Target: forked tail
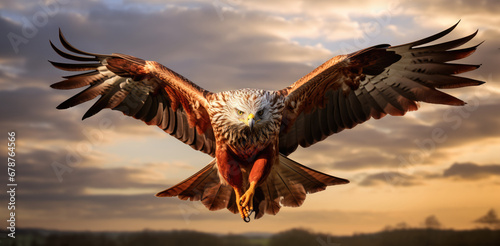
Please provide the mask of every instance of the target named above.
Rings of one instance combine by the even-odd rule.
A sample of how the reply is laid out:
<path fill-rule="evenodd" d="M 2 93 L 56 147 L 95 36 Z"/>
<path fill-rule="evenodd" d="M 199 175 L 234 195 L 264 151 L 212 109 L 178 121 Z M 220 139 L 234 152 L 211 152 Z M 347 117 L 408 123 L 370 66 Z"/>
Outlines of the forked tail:
<path fill-rule="evenodd" d="M 308 193 L 313 193 L 324 190 L 327 186 L 350 183 L 348 180 L 328 175 L 312 169 L 298 163 L 290 159 L 283 155 L 279 156 L 279 165 L 275 165 L 266 180 L 256 188 L 253 204 L 256 219 L 262 217 L 265 213 L 274 215 L 278 213 L 281 206 L 297 207 L 302 205 Z M 235 193 L 231 186 L 221 183 L 220 180 L 215 159 L 198 172 L 180 183 L 155 195 L 159 197 L 171 197 L 178 196 L 181 200 L 201 201 L 211 211 L 226 208 L 234 213 L 239 213 L 235 201 Z"/>

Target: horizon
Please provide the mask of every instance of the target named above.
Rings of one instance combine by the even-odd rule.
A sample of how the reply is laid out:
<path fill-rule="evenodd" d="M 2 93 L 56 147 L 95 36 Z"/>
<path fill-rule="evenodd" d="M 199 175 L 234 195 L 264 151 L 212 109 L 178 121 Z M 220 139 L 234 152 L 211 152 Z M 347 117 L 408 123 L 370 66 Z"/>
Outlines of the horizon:
<path fill-rule="evenodd" d="M 332 236 L 345 237 L 352 237 L 360 235 L 377 234 L 394 231 L 415 230 L 453 231 L 457 232 L 466 231 L 480 231 L 484 230 L 495 231 L 499 231 L 500 229 L 485 225 L 486 226 L 479 226 L 472 228 L 458 230 L 453 228 L 442 227 L 436 228 L 430 228 L 422 225 L 415 227 L 410 226 L 406 227 L 396 228 L 385 227 L 377 231 L 369 232 L 354 232 L 351 234 L 337 234 L 329 232 L 323 232 L 303 227 L 295 227 L 275 232 L 255 231 L 251 231 L 236 233 L 228 232 L 224 233 L 205 231 L 190 229 L 171 229 L 167 230 L 161 229 L 153 229 L 147 228 L 135 230 L 120 230 L 116 231 L 112 230 L 72 230 L 56 229 L 34 228 L 18 228 L 16 229 L 22 232 L 30 231 L 41 232 L 70 233 L 107 233 L 111 234 L 118 233 L 131 233 L 152 232 L 157 233 L 180 232 L 191 232 L 202 233 L 221 236 L 227 236 L 234 235 L 250 237 L 269 237 L 286 232 L 298 230 L 316 234 L 327 234 Z M 0 230 L 5 235 L 9 230 Z M 1 237 L 0 239 L 6 239 L 6 237 Z"/>
<path fill-rule="evenodd" d="M 143 245 L 200 245 L 238 245 L 242 246 L 271 245 L 275 246 L 280 245 L 349 245 L 385 245 L 389 243 L 411 245 L 421 245 L 422 239 L 431 244 L 436 243 L 440 244 L 453 245 L 459 244 L 464 245 L 493 245 L 500 240 L 498 230 L 484 229 L 461 231 L 425 228 L 421 229 L 405 229 L 386 231 L 370 234 L 361 233 L 348 236 L 337 236 L 329 234 L 317 233 L 308 230 L 296 228 L 273 234 L 260 235 L 238 234 L 213 234 L 188 230 L 155 231 L 147 230 L 132 232 L 72 232 L 50 231 L 23 231 L 23 237 L 18 239 L 24 244 L 48 245 L 52 246 L 57 245 L 135 245 L 139 242 Z M 7 246 L 18 245 L 13 241 L 6 241 Z"/>

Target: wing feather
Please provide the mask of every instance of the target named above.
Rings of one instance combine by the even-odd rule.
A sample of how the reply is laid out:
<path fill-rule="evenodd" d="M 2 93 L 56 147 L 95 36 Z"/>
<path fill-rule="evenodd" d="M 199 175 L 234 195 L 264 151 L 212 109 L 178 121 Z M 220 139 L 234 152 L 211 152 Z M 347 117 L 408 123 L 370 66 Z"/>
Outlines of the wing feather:
<path fill-rule="evenodd" d="M 49 42 L 51 46 L 56 52 L 58 54 L 63 57 L 71 60 L 80 61 L 94 61 L 96 60 L 92 57 L 84 57 L 71 54 L 67 53 L 66 53 L 58 48 L 50 41 Z"/>
<path fill-rule="evenodd" d="M 111 86 L 110 89 L 99 98 L 96 103 L 93 104 L 85 114 L 84 113 L 83 119 L 90 117 L 96 114 L 103 109 L 107 107 L 109 107 L 112 97 L 114 97 L 119 90 L 118 86 Z"/>
<path fill-rule="evenodd" d="M 149 111 L 147 113 L 144 117 L 143 120 L 146 124 L 151 125 L 156 125 L 156 117 L 158 110 L 158 98 L 154 96 L 153 96 Z"/>
<path fill-rule="evenodd" d="M 80 88 L 85 86 L 92 85 L 99 82 L 103 82 L 104 81 L 106 77 L 96 71 L 91 71 L 93 72 L 88 73 L 87 72 L 85 76 L 73 77 L 69 78 L 65 80 L 51 85 L 52 88 L 57 89 L 65 89 L 63 90 L 71 89 Z"/>
<path fill-rule="evenodd" d="M 80 74 L 64 76 L 65 80 L 55 83 L 51 87 L 55 89 L 73 89 L 88 86 L 87 88 L 61 103 L 57 108 L 66 109 L 88 101 L 100 96 L 84 115 L 83 119 L 93 116 L 105 108 L 121 111 L 127 115 L 143 121 L 149 125 L 156 125 L 171 135 L 194 148 L 215 157 L 215 139 L 207 112 L 208 100 L 206 96 L 211 94 L 180 75 L 156 62 L 146 61 L 129 55 L 114 53 L 110 55 L 97 54 L 81 51 L 70 44 L 59 30 L 59 39 L 64 48 L 76 54 L 69 53 L 57 48 L 51 41 L 50 44 L 54 51 L 64 58 L 82 63 L 68 63 L 49 61 L 57 68 L 68 71 L 89 71 Z"/>
<path fill-rule="evenodd" d="M 482 81 L 455 75 L 477 69 L 481 65 L 449 63 L 448 62 L 464 58 L 472 54 L 480 44 L 471 47 L 455 49 L 476 37 L 477 31 L 467 36 L 449 41 L 432 45 L 426 45 L 450 33 L 459 24 L 457 23 L 451 27 L 439 33 L 423 39 L 402 45 L 392 46 L 384 44 L 375 46 L 346 55 L 340 55 L 329 60 L 290 86 L 280 91 L 287 96 L 285 102 L 285 108 L 280 136 L 280 152 L 285 155 L 292 153 L 298 146 L 307 147 L 326 138 L 330 135 L 355 126 L 371 118 L 379 119 L 388 114 L 400 116 L 409 111 L 418 110 L 418 101 L 430 103 L 453 105 L 464 105 L 463 101 L 436 89 L 446 89 L 480 85 Z"/>
<path fill-rule="evenodd" d="M 437 63 L 441 63 L 456 60 L 462 59 L 467 57 L 474 53 L 478 46 L 473 46 L 468 48 L 453 50 L 442 51 L 430 52 L 426 52 L 418 53 L 418 52 L 407 54 L 402 54 L 402 59 L 401 57 L 402 62 L 406 62 L 419 63 L 419 64 L 432 62 Z"/>
<path fill-rule="evenodd" d="M 474 70 L 478 68 L 478 65 L 460 64 L 445 63 L 441 63 L 429 62 L 431 63 L 410 64 L 405 67 L 407 71 L 408 70 L 417 73 L 421 73 L 429 75 L 439 74 L 444 75 L 457 74 Z"/>
<path fill-rule="evenodd" d="M 87 63 L 77 64 L 61 63 L 57 62 L 49 61 L 53 66 L 62 70 L 69 71 L 79 71 L 96 70 L 97 68 L 102 66 L 102 64 L 98 63 Z"/>
<path fill-rule="evenodd" d="M 360 98 L 356 97 L 355 92 L 351 91 L 348 96 L 348 100 L 350 103 L 351 109 L 347 110 L 353 114 L 353 119 L 355 119 L 356 124 L 361 123 L 369 119 L 369 115 L 366 112 L 366 111 L 360 101 Z"/>
<path fill-rule="evenodd" d="M 328 135 L 335 133 L 337 129 L 334 127 L 338 124 L 336 124 L 334 115 L 336 102 L 336 96 L 335 92 L 330 91 L 326 94 L 327 100 L 326 110 L 321 110 L 327 112 L 326 115 L 326 121 L 321 123 L 323 126 L 329 130 L 323 132 L 327 132 Z"/>
<path fill-rule="evenodd" d="M 391 115 L 399 115 L 399 116 L 403 115 L 406 111 L 400 104 L 397 99 L 400 96 L 394 92 L 391 87 L 387 87 L 383 80 L 380 80 L 373 83 L 375 87 L 375 90 L 379 91 L 379 96 L 383 97 L 386 102 L 385 105 L 384 111 L 388 112 Z"/>
<path fill-rule="evenodd" d="M 143 105 L 140 105 L 140 104 L 136 107 L 129 107 L 133 109 L 138 108 L 139 110 L 137 113 L 133 114 L 131 114 L 134 118 L 139 119 L 143 121 L 147 114 L 150 110 L 153 99 L 153 97 L 147 97 Z M 135 101 L 131 101 L 133 102 L 127 102 L 130 103 L 126 105 L 128 105 L 133 104 L 131 103 L 135 104 Z M 131 111 L 130 113 L 132 113 Z"/>
<path fill-rule="evenodd" d="M 349 124 L 347 127 L 348 128 L 352 128 L 357 125 L 357 121 L 353 111 L 352 110 L 351 100 L 349 99 L 349 95 L 346 95 L 346 97 L 344 101 L 343 99 L 343 103 L 345 103 L 345 107 L 344 108 L 350 123 Z"/>
<path fill-rule="evenodd" d="M 62 45 L 69 51 L 79 54 L 83 55 L 92 56 L 100 60 L 104 57 L 106 56 L 104 55 L 98 54 L 82 51 L 76 48 L 69 43 L 64 36 L 60 28 L 59 30 L 59 38 Z"/>
<path fill-rule="evenodd" d="M 319 119 L 319 124 L 321 126 L 317 129 L 320 130 L 322 135 L 326 135 L 327 136 L 331 134 L 331 131 L 328 125 L 328 112 L 325 110 L 320 110 L 318 111 Z M 329 100 L 327 106 L 331 104 Z"/>
<path fill-rule="evenodd" d="M 94 84 L 66 100 L 57 106 L 57 109 L 66 109 L 93 99 L 105 91 L 106 91 L 106 82 L 102 81 L 98 81 L 100 82 Z"/>
<path fill-rule="evenodd" d="M 453 30 L 454 30 L 459 23 L 461 21 L 458 21 L 458 22 L 449 28 L 438 33 L 422 39 L 406 44 L 395 46 L 393 47 L 395 48 L 399 48 L 404 47 L 405 49 L 429 43 L 445 36 L 451 32 Z"/>
<path fill-rule="evenodd" d="M 314 113 L 315 114 L 314 118 L 316 118 L 318 123 L 315 123 L 311 118 L 311 125 L 314 125 L 319 123 L 319 126 L 317 127 L 313 127 L 312 130 L 313 137 L 314 139 L 319 138 L 322 136 L 323 136 L 321 125 L 321 120 L 322 120 L 320 111 L 319 110 L 315 110 Z"/>
<path fill-rule="evenodd" d="M 450 41 L 438 44 L 426 46 L 424 47 L 418 47 L 414 48 L 415 51 L 420 53 L 427 52 L 443 51 L 455 48 L 464 44 L 471 40 L 477 35 L 478 31 L 477 29 L 475 32 L 465 37 Z"/>

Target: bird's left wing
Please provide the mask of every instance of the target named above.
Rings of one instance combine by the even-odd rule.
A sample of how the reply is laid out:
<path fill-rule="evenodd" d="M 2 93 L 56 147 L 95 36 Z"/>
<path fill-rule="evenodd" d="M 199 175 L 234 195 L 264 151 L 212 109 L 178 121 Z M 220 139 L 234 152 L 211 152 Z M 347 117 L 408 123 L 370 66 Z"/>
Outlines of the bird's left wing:
<path fill-rule="evenodd" d="M 149 125 L 156 125 L 166 132 L 194 148 L 210 155 L 215 156 L 215 139 L 207 111 L 208 105 L 207 97 L 210 93 L 180 75 L 156 62 L 143 60 L 129 55 L 117 54 L 106 55 L 89 53 L 77 49 L 68 43 L 60 31 L 59 35 L 62 45 L 68 50 L 79 55 L 67 53 L 59 49 L 51 43 L 52 48 L 63 57 L 81 63 L 62 63 L 49 61 L 57 68 L 69 71 L 89 71 L 78 75 L 64 76 L 65 80 L 51 85 L 54 89 L 72 89 L 87 86 L 84 90 L 60 104 L 57 109 L 65 109 L 101 96 L 85 114 L 83 119 L 91 116 L 106 108 L 120 111 L 127 115 L 143 121 Z"/>
<path fill-rule="evenodd" d="M 281 92 L 287 95 L 283 116 L 279 142 L 280 152 L 285 155 L 292 153 L 298 146 L 307 147 L 327 137 L 344 129 L 353 127 L 372 118 L 378 119 L 388 114 L 393 115 L 403 115 L 408 111 L 417 110 L 419 101 L 450 105 L 464 105 L 463 101 L 436 89 L 447 89 L 482 84 L 483 82 L 454 75 L 476 69 L 479 65 L 456 64 L 447 62 L 466 57 L 474 52 L 477 46 L 460 49 L 453 49 L 472 39 L 476 33 L 459 39 L 429 46 L 421 46 L 443 37 L 456 27 L 458 23 L 450 28 L 427 38 L 399 46 L 380 45 L 361 50 L 352 54 L 337 56 L 328 61 Z"/>

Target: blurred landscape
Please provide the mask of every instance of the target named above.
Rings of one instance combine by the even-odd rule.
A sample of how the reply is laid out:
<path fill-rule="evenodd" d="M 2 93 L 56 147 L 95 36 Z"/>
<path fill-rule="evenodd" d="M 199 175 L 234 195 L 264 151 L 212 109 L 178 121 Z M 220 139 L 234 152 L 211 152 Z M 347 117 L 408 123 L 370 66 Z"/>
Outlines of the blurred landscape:
<path fill-rule="evenodd" d="M 227 246 L 231 245 L 248 246 L 274 246 L 285 245 L 290 246 L 301 245 L 336 246 L 348 245 L 353 246 L 363 245 L 378 246 L 393 246 L 431 245 L 496 246 L 500 245 L 500 230 L 487 228 L 461 231 L 440 229 L 393 229 L 387 228 L 380 232 L 374 233 L 362 233 L 349 236 L 337 236 L 320 233 L 315 233 L 305 229 L 293 229 L 275 234 L 260 233 L 242 234 L 228 234 L 224 235 L 204 233 L 193 231 L 154 231 L 146 230 L 139 232 L 71 232 L 29 229 L 17 231 L 15 240 L 2 238 L 0 245 L 11 246 L 64 246 L 68 245 L 75 246 L 124 246 L 141 245 L 146 246 L 171 245 L 208 245 Z M 8 234 L 4 231 L 2 235 Z"/>

